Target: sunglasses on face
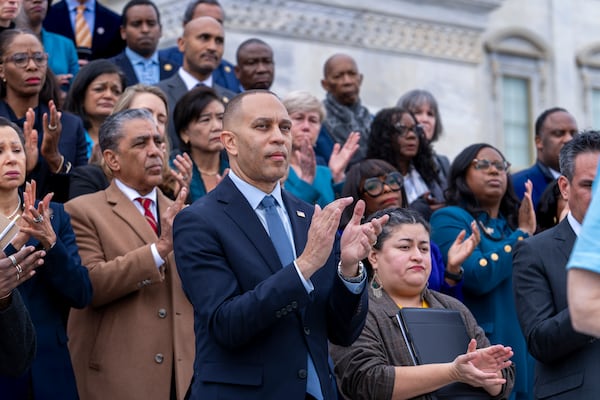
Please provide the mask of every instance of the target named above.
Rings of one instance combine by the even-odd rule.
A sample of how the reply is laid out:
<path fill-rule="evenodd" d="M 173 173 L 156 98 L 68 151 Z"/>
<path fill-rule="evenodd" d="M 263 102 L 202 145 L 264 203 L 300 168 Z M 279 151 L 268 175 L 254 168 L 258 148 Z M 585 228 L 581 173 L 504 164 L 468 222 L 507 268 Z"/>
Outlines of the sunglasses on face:
<path fill-rule="evenodd" d="M 26 53 L 16 53 L 10 56 L 5 58 L 5 61 L 11 61 L 16 67 L 23 68 L 27 66 L 30 60 L 34 60 L 33 61 L 38 67 L 42 67 L 47 65 L 48 58 L 48 54 L 43 52 L 34 52 L 30 54 Z"/>
<path fill-rule="evenodd" d="M 511 165 L 508 161 L 504 160 L 498 160 L 492 161 L 485 159 L 475 159 L 471 162 L 476 170 L 483 170 L 487 171 L 493 166 L 496 170 L 504 172 L 508 171 Z"/>
<path fill-rule="evenodd" d="M 365 193 L 372 197 L 377 197 L 381 195 L 384 191 L 384 185 L 386 185 L 394 192 L 398 191 L 402 188 L 403 184 L 403 179 L 402 175 L 398 172 L 392 172 L 380 177 L 369 178 L 364 181 L 363 188 L 363 193 Z"/>

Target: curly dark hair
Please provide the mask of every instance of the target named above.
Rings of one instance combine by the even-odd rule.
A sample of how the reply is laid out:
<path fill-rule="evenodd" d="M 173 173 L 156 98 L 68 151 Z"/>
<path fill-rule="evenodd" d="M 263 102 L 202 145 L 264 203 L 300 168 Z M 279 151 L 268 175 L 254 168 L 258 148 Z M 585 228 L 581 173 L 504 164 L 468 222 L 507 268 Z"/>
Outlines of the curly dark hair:
<path fill-rule="evenodd" d="M 413 113 L 405 109 L 397 107 L 383 109 L 376 114 L 372 122 L 370 133 L 368 140 L 367 158 L 372 158 L 384 160 L 399 169 L 397 158 L 399 149 L 395 142 L 398 135 L 395 125 L 399 122 L 404 114 L 409 114 L 416 125 L 417 121 Z M 434 158 L 431 144 L 426 140 L 422 129 L 417 129 L 417 133 L 419 141 L 417 154 L 412 160 L 412 164 L 428 186 L 437 181 L 438 185 L 443 185 L 438 176 L 438 168 Z"/>
<path fill-rule="evenodd" d="M 481 208 L 477 199 L 467 184 L 466 179 L 467 172 L 479 152 L 485 148 L 490 148 L 499 153 L 503 160 L 505 160 L 504 155 L 497 149 L 490 144 L 482 143 L 477 143 L 466 147 L 454 160 L 450 169 L 450 175 L 448 180 L 449 186 L 445 192 L 446 204 L 462 207 L 475 217 L 483 214 L 487 215 L 487 212 Z M 501 200 L 499 211 L 506 219 L 509 226 L 513 229 L 518 229 L 518 213 L 520 202 L 514 191 L 510 173 L 507 173 L 507 188 Z"/>

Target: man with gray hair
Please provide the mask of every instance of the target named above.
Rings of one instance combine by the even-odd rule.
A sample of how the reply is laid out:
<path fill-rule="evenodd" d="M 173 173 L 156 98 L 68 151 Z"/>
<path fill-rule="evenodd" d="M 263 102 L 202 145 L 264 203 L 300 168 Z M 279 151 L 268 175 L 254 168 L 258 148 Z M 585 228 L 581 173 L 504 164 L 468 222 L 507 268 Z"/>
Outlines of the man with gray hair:
<path fill-rule="evenodd" d="M 174 203 L 165 196 L 157 186 L 162 182 L 162 173 L 165 162 L 164 136 L 159 133 L 151 113 L 141 109 L 131 109 L 109 116 L 99 130 L 99 144 L 106 164 L 114 178 L 107 190 L 77 197 L 64 205 L 71 217 L 82 261 L 88 267 L 94 291 L 92 305 L 85 309 L 72 311 L 69 318 L 68 330 L 70 337 L 69 345 L 79 393 L 81 400 L 98 399 L 183 399 L 191 381 L 194 349 L 193 310 L 182 291 L 173 256 L 172 225 L 174 217 L 183 207 L 188 190 L 183 187 Z"/>
<path fill-rule="evenodd" d="M 578 333 L 573 329 L 567 302 L 567 272 L 565 268 L 592 198 L 592 183 L 595 179 L 600 153 L 600 132 L 590 131 L 576 136 L 562 147 L 559 157 L 561 175 L 557 180 L 562 197 L 567 201 L 569 210 L 567 216 L 556 226 L 517 244 L 514 255 L 514 268 L 513 283 L 519 321 L 527 342 L 529 352 L 536 360 L 534 393 L 536 398 L 549 398 L 557 396 L 571 399 L 595 397 L 600 391 L 600 381 L 596 378 L 600 372 L 600 343 L 589 336 Z"/>

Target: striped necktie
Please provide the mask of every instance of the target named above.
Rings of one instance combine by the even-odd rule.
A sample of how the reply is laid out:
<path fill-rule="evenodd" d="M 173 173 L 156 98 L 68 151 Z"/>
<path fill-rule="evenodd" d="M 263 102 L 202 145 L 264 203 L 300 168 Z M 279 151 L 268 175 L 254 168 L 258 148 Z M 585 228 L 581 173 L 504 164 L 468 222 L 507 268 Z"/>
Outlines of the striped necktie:
<path fill-rule="evenodd" d="M 92 48 L 92 35 L 88 24 L 84 17 L 85 5 L 78 5 L 76 9 L 77 11 L 75 21 L 75 36 L 77 47 Z"/>
<path fill-rule="evenodd" d="M 151 199 L 138 197 L 138 198 L 134 199 L 137 201 L 141 204 L 144 209 L 144 215 L 147 221 L 156 234 L 158 235 L 158 227 L 157 222 L 153 214 L 151 209 L 152 201 Z"/>

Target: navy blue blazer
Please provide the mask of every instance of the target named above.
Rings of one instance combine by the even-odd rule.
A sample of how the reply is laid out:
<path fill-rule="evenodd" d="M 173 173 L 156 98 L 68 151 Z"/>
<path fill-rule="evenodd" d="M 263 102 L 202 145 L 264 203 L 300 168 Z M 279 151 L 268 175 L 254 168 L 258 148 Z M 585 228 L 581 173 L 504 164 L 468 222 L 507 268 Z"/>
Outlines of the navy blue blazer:
<path fill-rule="evenodd" d="M 213 71 L 212 76 L 214 83 L 235 93 L 240 93 L 240 83 L 235 74 L 234 69 L 234 65 L 225 59 L 222 59 L 218 67 Z M 179 50 L 177 46 L 174 46 L 159 50 L 159 56 L 164 58 L 179 66 L 183 66 L 183 53 Z"/>
<path fill-rule="evenodd" d="M 112 62 L 121 68 L 126 77 L 126 87 L 139 83 L 139 81 L 132 64 L 124 51 L 108 60 Z M 159 52 L 159 61 L 160 73 L 159 80 L 167 79 L 177 72 L 179 65 L 174 64 L 168 59 L 161 57 Z"/>
<path fill-rule="evenodd" d="M 92 60 L 102 58 L 109 58 L 118 54 L 125 48 L 125 43 L 120 34 L 121 16 L 96 1 L 95 10 L 95 25 L 92 34 Z M 50 7 L 44 20 L 43 27 L 48 31 L 62 35 L 72 40 L 76 47 L 73 27 L 71 21 L 67 4 L 62 0 Z"/>
<path fill-rule="evenodd" d="M 38 268 L 34 277 L 20 285 L 18 289 L 30 314 L 36 332 L 38 348 L 30 370 L 25 374 L 31 374 L 33 389 L 33 396 L 36 400 L 53 399 L 78 399 L 76 384 L 67 345 L 66 325 L 70 307 L 83 308 L 92 301 L 92 288 L 87 268 L 82 265 L 69 216 L 64 210 L 63 205 L 51 202 L 50 205 L 52 213 L 52 224 L 57 236 L 57 243 L 44 257 L 44 265 Z M 0 393 L 7 396 L 9 382 L 3 377 L 0 381 Z M 10 244 L 5 250 L 7 255 L 14 254 L 17 250 Z M 26 245 L 38 246 L 40 243 L 32 237 Z"/>
<path fill-rule="evenodd" d="M 600 381 L 598 377 L 600 373 L 600 341 L 577 332 L 573 329 L 567 302 L 567 274 L 566 265 L 577 237 L 566 218 L 556 226 L 517 243 L 513 263 L 514 268 L 513 281 L 517 314 L 531 354 L 536 358 L 534 392 L 535 398 L 570 399 L 576 400 L 596 398 L 600 392 Z"/>
<path fill-rule="evenodd" d="M 512 174 L 513 186 L 518 197 L 522 200 L 525 192 L 525 183 L 529 178 L 533 184 L 532 199 L 534 207 L 536 209 L 540 198 L 548 184 L 554 180 L 554 178 L 546 166 L 542 165 L 538 161 L 532 166 L 513 175 Z"/>
<path fill-rule="evenodd" d="M 328 342 L 349 346 L 358 336 L 364 325 L 368 305 L 367 290 L 357 295 L 350 292 L 338 276 L 339 244 L 338 239 L 326 264 L 310 278 L 315 290 L 308 295 L 292 263 L 283 269 L 275 249 L 265 229 L 247 201 L 227 176 L 215 189 L 180 212 L 174 222 L 174 254 L 184 290 L 194 307 L 196 340 L 196 354 L 190 399 L 275 399 L 304 400 L 306 395 L 307 357 L 310 351 L 320 381 L 324 399 L 331 400 L 335 398 L 328 362 Z M 314 207 L 282 191 L 285 206 L 290 218 L 297 254 L 301 254 L 306 244 L 308 231 Z"/>
<path fill-rule="evenodd" d="M 73 168 L 77 166 L 87 164 L 87 146 L 83 124 L 80 118 L 72 114 L 63 111 L 61 118 L 62 130 L 59 142 L 59 151 L 65 158 L 65 162 L 71 162 Z M 54 192 L 53 201 L 62 203 L 68 201 L 69 181 L 69 174 L 57 174 L 50 170 L 49 166 L 40 153 L 37 164 L 33 171 L 27 176 L 27 180 L 35 179 L 37 184 L 37 197 L 42 198 L 46 193 Z M 42 117 L 44 113 L 49 113 L 49 109 L 47 105 L 41 104 L 35 109 L 35 122 L 34 127 L 38 133 L 38 149 L 42 145 L 43 134 Z M 4 101 L 0 100 L 0 115 L 9 119 L 18 125 L 22 128 L 24 119 L 18 119 L 8 104 Z"/>

